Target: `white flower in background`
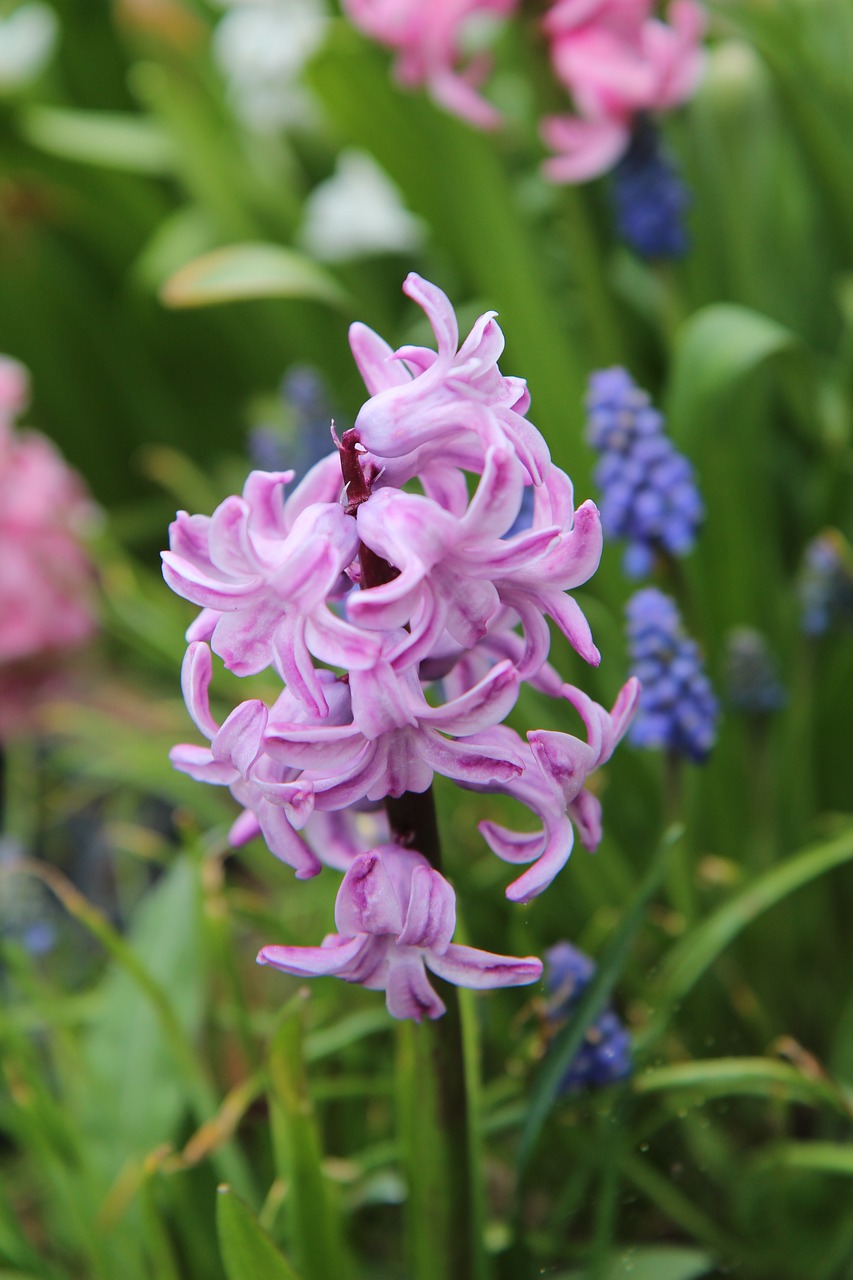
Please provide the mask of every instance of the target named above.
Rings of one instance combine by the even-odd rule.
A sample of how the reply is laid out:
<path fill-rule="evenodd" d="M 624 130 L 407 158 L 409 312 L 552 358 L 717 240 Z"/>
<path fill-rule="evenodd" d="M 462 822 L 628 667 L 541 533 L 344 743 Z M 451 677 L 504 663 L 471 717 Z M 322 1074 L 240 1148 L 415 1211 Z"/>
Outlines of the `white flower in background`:
<path fill-rule="evenodd" d="M 338 261 L 379 253 L 407 252 L 418 249 L 425 239 L 422 221 L 405 209 L 399 192 L 388 176 L 367 152 L 349 148 L 340 154 L 334 174 L 315 188 L 306 201 L 301 229 L 298 236 L 300 245 L 313 256 L 324 261 Z"/>
<path fill-rule="evenodd" d="M 55 13 L 48 5 L 33 0 L 14 9 L 6 16 L 0 16 L 0 96 L 11 93 L 35 78 L 49 61 L 56 44 L 59 28 Z"/>
<path fill-rule="evenodd" d="M 238 116 L 250 127 L 261 132 L 270 132 L 285 126 L 311 122 L 316 115 L 309 92 L 298 82 L 302 68 L 320 46 L 325 36 L 329 16 L 322 0 L 230 0 L 229 10 L 218 23 L 213 34 L 213 56 L 227 83 L 228 95 Z"/>

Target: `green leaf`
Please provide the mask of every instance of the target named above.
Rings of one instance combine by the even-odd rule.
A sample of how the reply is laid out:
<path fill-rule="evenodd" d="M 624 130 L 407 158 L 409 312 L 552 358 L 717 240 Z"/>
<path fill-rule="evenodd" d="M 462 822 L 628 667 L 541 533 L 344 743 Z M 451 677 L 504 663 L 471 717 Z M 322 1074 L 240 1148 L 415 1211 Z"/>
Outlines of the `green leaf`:
<path fill-rule="evenodd" d="M 94 111 L 69 110 L 64 108 L 32 106 L 19 117 L 21 131 L 28 141 L 42 150 L 65 159 L 133 173 L 161 175 L 171 173 L 177 156 L 170 138 L 156 123 L 142 116 Z"/>
<path fill-rule="evenodd" d="M 849 828 L 833 839 L 805 849 L 751 882 L 674 946 L 663 962 L 656 992 L 656 1014 L 638 1042 L 645 1047 L 665 1026 L 669 1011 L 691 988 L 714 961 L 748 925 L 765 911 L 807 883 L 853 859 L 853 828 Z"/>
<path fill-rule="evenodd" d="M 298 1280 L 297 1274 L 259 1223 L 250 1209 L 228 1185 L 223 1184 L 218 1189 L 216 1218 L 218 1235 L 225 1269 L 228 1280 Z"/>
<path fill-rule="evenodd" d="M 823 1078 L 807 1076 L 788 1063 L 765 1058 L 733 1057 L 701 1061 L 690 1061 L 648 1070 L 636 1077 L 634 1086 L 639 1093 L 668 1092 L 686 1090 L 700 1094 L 702 1099 L 725 1096 L 756 1096 L 789 1102 L 798 1101 L 813 1104 L 830 1104 L 849 1115 L 850 1105 L 832 1083 Z"/>
<path fill-rule="evenodd" d="M 853 1145 L 825 1141 L 781 1143 L 770 1149 L 762 1159 L 762 1163 L 782 1165 L 787 1168 L 793 1168 L 846 1176 L 853 1176 Z"/>
<path fill-rule="evenodd" d="M 676 341 L 666 406 L 670 430 L 677 441 L 686 442 L 696 430 L 698 423 L 705 422 L 714 414 L 722 398 L 733 390 L 741 380 L 772 356 L 796 346 L 797 338 L 790 330 L 761 314 L 743 306 L 722 303 L 703 308 L 690 317 L 680 330 Z"/>
<path fill-rule="evenodd" d="M 687 1247 L 645 1246 L 627 1246 L 604 1269 L 596 1280 L 672 1280 L 696 1280 L 710 1271 L 714 1265 L 714 1260 L 707 1252 Z M 573 1280 L 587 1280 L 586 1273 L 582 1273 Z"/>
<path fill-rule="evenodd" d="M 309 259 L 285 247 L 260 242 L 238 244 L 214 250 L 184 265 L 162 285 L 160 296 L 165 305 L 172 308 L 183 308 L 216 305 L 235 301 L 265 298 L 293 298 L 315 300 L 345 310 L 351 309 L 346 295 L 330 274 Z"/>
<path fill-rule="evenodd" d="M 662 882 L 673 848 L 682 835 L 682 827 L 669 829 L 665 835 L 643 881 L 637 890 L 621 923 L 602 954 L 595 975 L 583 995 L 572 1018 L 555 1038 L 532 1087 L 530 1101 L 520 1143 L 518 1160 L 521 1173 L 526 1170 L 544 1124 L 558 1094 L 560 1084 L 582 1043 L 584 1036 L 610 995 L 626 963 L 632 943 L 644 920 L 647 904 Z"/>

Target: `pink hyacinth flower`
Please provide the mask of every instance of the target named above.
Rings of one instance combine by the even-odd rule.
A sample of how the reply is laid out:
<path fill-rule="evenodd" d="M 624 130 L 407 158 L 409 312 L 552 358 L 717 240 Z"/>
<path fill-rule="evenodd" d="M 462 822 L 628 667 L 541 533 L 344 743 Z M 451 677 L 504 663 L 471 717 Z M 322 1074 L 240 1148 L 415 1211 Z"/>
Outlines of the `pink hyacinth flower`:
<path fill-rule="evenodd" d="M 244 810 L 231 827 L 230 840 L 236 847 L 261 832 L 272 853 L 295 869 L 297 878 L 308 878 L 320 872 L 322 863 L 293 828 L 305 825 L 313 806 L 313 791 L 310 785 L 296 780 L 300 771 L 281 767 L 263 752 L 263 736 L 269 717 L 268 709 L 258 700 L 241 703 L 220 727 L 214 719 L 209 707 L 209 687 L 212 676 L 211 650 L 201 641 L 189 645 L 182 668 L 182 688 L 186 705 L 197 728 L 211 743 L 207 748 L 191 744 L 179 744 L 169 753 L 173 766 L 197 780 L 227 787 Z"/>
<path fill-rule="evenodd" d="M 425 85 L 437 103 L 482 130 L 493 128 L 501 121 L 498 113 L 476 90 L 489 71 L 489 60 L 481 55 L 462 66 L 464 29 L 472 17 L 484 15 L 503 18 L 516 8 L 517 0 L 419 0 L 343 0 L 344 12 L 362 32 L 396 52 L 395 73 L 401 84 L 408 87 Z"/>
<path fill-rule="evenodd" d="M 455 312 L 445 293 L 413 272 L 403 284 L 403 291 L 423 308 L 435 333 L 438 351 L 409 345 L 394 352 L 368 327 L 358 323 L 350 327 L 350 347 L 372 397 L 360 409 L 354 428 L 355 437 L 384 470 L 382 484 L 400 484 L 423 471 L 426 464 L 435 461 L 480 472 L 487 447 L 511 448 L 536 484 L 541 483 L 551 464 L 545 440 L 525 418 L 530 396 L 523 380 L 501 375 L 497 362 L 504 348 L 504 337 L 491 311 L 479 317 L 461 348 Z"/>
<path fill-rule="evenodd" d="M 0 737 L 25 727 L 40 698 L 56 685 L 59 656 L 91 639 L 97 627 L 93 598 L 94 570 L 82 538 L 96 520 L 96 511 L 79 476 L 70 468 L 47 437 L 33 431 L 16 432 L 10 425 L 26 403 L 29 388 L 26 371 L 18 362 L 3 356 L 0 360 Z"/>
<path fill-rule="evenodd" d="M 587 742 L 567 733 L 535 731 L 528 734 L 529 747 L 523 774 L 508 785 L 498 784 L 490 788 L 517 798 L 542 820 L 542 829 L 535 833 L 519 833 L 487 820 L 478 827 L 494 853 L 511 864 L 534 864 L 507 888 L 507 897 L 513 901 L 526 902 L 546 889 L 567 861 L 573 848 L 575 823 L 587 848 L 595 850 L 601 838 L 600 803 L 585 786 L 589 775 L 608 760 L 630 724 L 639 703 L 640 685 L 634 677 L 623 686 L 610 713 L 573 686 L 563 685 L 563 696 L 579 710 L 587 732 Z M 518 756 L 524 749 L 511 729 L 502 728 L 506 749 Z"/>
<path fill-rule="evenodd" d="M 516 958 L 486 952 L 451 942 L 456 922 L 455 892 L 419 852 L 388 844 L 356 857 L 345 875 L 337 897 L 334 919 L 339 933 L 327 936 L 320 947 L 265 946 L 257 960 L 298 977 L 332 976 L 376 990 L 385 990 L 388 1012 L 397 1019 L 434 1019 L 445 1013 L 445 1005 L 430 984 L 426 970 L 455 985 L 478 989 L 523 985 L 538 981 L 543 967 L 536 957 Z"/>
<path fill-rule="evenodd" d="M 508 780 L 521 772 L 520 764 L 490 743 L 489 731 L 507 715 L 518 695 L 518 679 L 510 661 L 495 665 L 483 680 L 461 696 L 435 708 L 427 702 L 414 668 L 397 673 L 386 658 L 370 670 L 349 673 L 352 719 L 348 724 L 290 723 L 272 718 L 265 736 L 265 750 L 282 764 L 301 769 L 313 785 L 317 807 L 338 809 L 365 799 L 373 801 L 410 792 L 423 793 L 430 786 L 435 772 L 459 782 L 482 785 L 496 779 Z M 390 648 L 398 643 L 398 633 L 391 633 Z M 477 734 L 475 745 L 468 739 Z"/>
<path fill-rule="evenodd" d="M 597 4 L 556 5 L 544 22 L 551 39 L 551 56 L 556 76 L 571 94 L 578 114 L 545 118 L 541 130 L 544 141 L 557 154 L 545 163 L 546 176 L 557 182 L 585 181 L 611 168 L 628 147 L 636 117 L 641 113 L 668 111 L 686 101 L 697 88 L 704 62 L 701 42 L 705 24 L 703 9 L 693 0 L 673 0 L 668 11 L 668 24 L 649 15 L 650 6 L 633 0 L 604 0 Z"/>
<path fill-rule="evenodd" d="M 329 608 L 327 600 L 358 552 L 357 526 L 336 500 L 304 502 L 303 487 L 314 483 L 325 463 L 320 463 L 286 503 L 281 496 L 293 473 L 251 472 L 241 496 L 226 499 L 210 517 L 180 513 L 170 528 L 170 551 L 162 553 L 164 577 L 173 590 L 205 610 L 189 633 L 189 639 L 209 639 L 213 649 L 237 675 L 256 674 L 272 664 L 293 692 L 317 715 L 326 715 L 326 700 L 311 657 L 350 669 L 370 664 L 379 652 L 377 639 L 351 626 Z"/>

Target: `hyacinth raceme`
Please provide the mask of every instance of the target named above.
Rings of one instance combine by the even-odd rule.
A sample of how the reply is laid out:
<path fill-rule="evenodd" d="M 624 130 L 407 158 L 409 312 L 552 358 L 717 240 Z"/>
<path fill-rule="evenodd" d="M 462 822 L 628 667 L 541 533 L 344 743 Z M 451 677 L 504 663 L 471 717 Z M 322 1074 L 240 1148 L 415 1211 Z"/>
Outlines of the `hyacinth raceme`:
<path fill-rule="evenodd" d="M 34 431 L 15 431 L 13 424 L 27 403 L 29 391 L 28 373 L 17 360 L 0 355 L 0 738 L 27 727 L 39 702 L 61 679 L 62 657 L 91 638 L 96 629 L 93 595 L 94 571 L 83 538 L 96 512 L 81 480 L 46 437 Z"/>
<path fill-rule="evenodd" d="M 696 89 L 703 69 L 702 38 L 706 21 L 702 7 L 693 0 L 673 0 L 666 9 L 666 22 L 654 16 L 656 0 L 556 0 L 542 22 L 550 44 L 550 55 L 556 78 L 571 95 L 576 114 L 549 117 L 542 123 L 542 138 L 556 154 L 544 163 L 545 175 L 555 182 L 582 182 L 610 170 L 629 149 L 637 121 L 644 116 L 668 112 L 686 101 Z"/>
<path fill-rule="evenodd" d="M 523 902 L 546 889 L 570 856 L 576 828 L 589 849 L 601 840 L 601 808 L 586 784 L 628 728 L 638 700 L 638 683 L 630 679 L 610 712 L 561 679 L 548 662 L 550 620 L 588 662 L 600 660 L 585 617 L 570 592 L 594 574 L 601 552 L 600 521 L 591 501 L 575 506 L 569 478 L 551 463 L 545 442 L 527 418 L 526 384 L 499 371 L 503 339 L 492 312 L 481 317 L 461 346 L 453 309 L 441 290 L 412 274 L 403 289 L 429 316 L 438 348 L 392 348 L 364 325 L 353 325 L 350 345 L 371 395 L 334 449 L 293 488 L 291 472 L 251 473 L 240 496 L 226 499 L 210 517 L 178 513 L 163 560 L 167 583 L 202 610 L 189 630 L 182 685 L 190 714 L 207 744 L 181 744 L 171 752 L 174 766 L 202 781 L 229 788 L 242 810 L 230 833 L 235 846 L 261 833 L 273 853 L 305 879 L 328 865 L 345 872 L 336 910 L 337 931 L 317 947 L 265 947 L 260 960 L 296 975 L 325 974 L 384 990 L 395 1017 L 438 1017 L 444 1010 L 425 973 L 477 988 L 529 983 L 542 972 L 539 960 L 492 955 L 452 943 L 456 898 L 415 829 L 408 829 L 400 814 L 429 793 L 435 773 L 477 793 L 505 793 L 528 807 L 539 822 L 539 831 L 518 833 L 485 821 L 480 830 L 497 855 L 520 870 L 506 895 Z M 273 669 L 284 685 L 275 703 L 245 700 L 219 723 L 208 704 L 214 653 L 238 676 Z M 503 723 L 526 680 L 557 701 L 584 732 L 530 732 L 525 739 Z"/>
<path fill-rule="evenodd" d="M 638 713 L 631 727 L 630 739 L 636 746 L 664 750 L 699 764 L 706 759 L 716 739 L 718 705 L 696 642 L 686 635 L 678 610 L 673 600 L 655 588 L 645 588 L 635 593 L 627 604 L 628 636 L 631 671 L 641 681 L 642 691 Z"/>
<path fill-rule="evenodd" d="M 629 577 L 638 578 L 650 574 L 657 554 L 679 557 L 691 551 L 704 511 L 690 462 L 678 452 L 665 434 L 663 418 L 625 370 L 617 367 L 592 374 L 586 401 L 588 443 L 601 455 L 593 476 L 602 494 L 601 519 L 605 536 L 624 539 L 627 545 L 622 566 Z"/>
<path fill-rule="evenodd" d="M 630 1035 L 611 1006 L 607 1005 L 587 1031 L 581 1046 L 571 1063 L 560 1085 L 560 1093 L 569 1093 L 592 1088 L 601 1088 L 627 1078 L 632 1072 Z M 592 960 L 569 942 L 561 942 L 550 948 L 545 957 L 546 965 L 545 976 L 549 997 L 547 1012 L 548 1025 L 555 1027 L 569 1019 L 594 975 L 596 967 Z"/>
<path fill-rule="evenodd" d="M 634 130 L 628 150 L 613 170 L 611 192 L 617 232 L 621 240 L 644 258 L 652 260 L 676 259 L 684 255 L 690 245 L 686 225 L 686 214 L 691 201 L 690 192 L 663 148 L 658 130 L 648 120 L 641 120 Z"/>
<path fill-rule="evenodd" d="M 446 109 L 479 128 L 490 129 L 499 124 L 499 113 L 477 92 L 490 67 L 490 59 L 484 53 L 465 60 L 465 37 L 474 20 L 506 17 L 516 9 L 519 0 L 411 0 L 343 0 L 343 11 L 356 27 L 376 41 L 395 51 L 395 75 L 405 87 L 426 86 L 434 100 Z"/>

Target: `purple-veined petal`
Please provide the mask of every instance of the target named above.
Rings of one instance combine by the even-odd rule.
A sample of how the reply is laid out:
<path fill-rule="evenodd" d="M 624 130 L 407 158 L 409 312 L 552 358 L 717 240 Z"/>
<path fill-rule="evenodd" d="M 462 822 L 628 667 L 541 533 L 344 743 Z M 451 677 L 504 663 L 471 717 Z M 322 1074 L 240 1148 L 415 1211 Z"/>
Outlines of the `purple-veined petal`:
<path fill-rule="evenodd" d="M 478 829 L 491 848 L 502 860 L 512 864 L 527 864 L 534 861 L 544 852 L 546 845 L 546 836 L 543 830 L 531 833 L 525 832 L 516 832 L 489 820 L 484 820 L 478 824 Z"/>
<path fill-rule="evenodd" d="M 542 607 L 553 619 L 575 649 L 590 665 L 597 666 L 601 660 L 601 656 L 593 641 L 589 624 L 579 605 L 572 597 L 555 589 L 549 589 L 539 593 L 539 599 Z"/>
<path fill-rule="evenodd" d="M 293 868 L 297 879 L 306 879 L 314 877 L 322 870 L 322 864 L 307 844 L 292 827 L 284 810 L 268 803 L 263 803 L 256 809 L 261 832 L 271 852 L 282 861 Z"/>
<path fill-rule="evenodd" d="M 416 727 L 418 720 L 414 707 L 422 698 L 419 689 L 412 690 L 410 680 L 405 680 L 393 670 L 389 662 L 383 660 L 367 671 L 354 671 L 350 673 L 350 686 L 353 720 L 367 739 L 373 740 L 386 733 L 408 726 Z"/>
<path fill-rule="evenodd" d="M 240 582 L 229 582 L 214 577 L 193 565 L 191 561 L 176 556 L 165 550 L 161 555 L 164 579 L 175 593 L 202 607 L 209 608 L 222 612 L 244 608 L 247 601 L 263 583 L 260 577 L 247 578 Z"/>
<path fill-rule="evenodd" d="M 536 730 L 528 733 L 527 737 L 537 764 L 544 776 L 560 789 L 566 807 L 578 794 L 590 771 L 596 766 L 598 751 L 570 734 L 543 730 Z"/>
<path fill-rule="evenodd" d="M 272 472 L 253 470 L 247 478 L 243 487 L 243 497 L 249 509 L 249 532 L 251 537 L 283 540 L 286 535 L 284 500 L 284 489 L 293 479 L 295 474 L 293 470 Z"/>
<path fill-rule="evenodd" d="M 404 945 L 429 949 L 442 953 L 451 942 L 456 922 L 456 902 L 454 890 L 438 871 L 426 865 L 415 866 L 411 875 L 409 903 L 403 928 L 397 940 L 399 947 Z"/>
<path fill-rule="evenodd" d="M 306 769 L 331 776 L 354 764 L 367 745 L 363 735 L 357 725 L 335 726 L 321 726 L 293 723 L 288 725 L 270 724 L 265 735 L 266 750 L 275 759 L 292 767 Z"/>
<path fill-rule="evenodd" d="M 232 496 L 223 501 L 216 509 L 211 518 L 209 534 L 209 551 L 211 564 L 226 578 L 251 579 L 264 573 L 265 566 L 259 557 L 249 533 L 250 508 L 242 497 Z"/>
<path fill-rule="evenodd" d="M 267 707 L 259 700 L 252 700 L 239 704 L 229 715 L 213 739 L 212 751 L 215 758 L 233 765 L 244 778 L 262 750 L 264 732 L 268 718 Z"/>
<path fill-rule="evenodd" d="M 340 933 L 347 936 L 357 933 L 398 936 L 403 927 L 403 913 L 391 880 L 379 855 L 373 851 L 356 856 L 347 871 L 338 892 L 335 908 L 335 924 Z"/>
<path fill-rule="evenodd" d="M 541 856 L 519 877 L 508 886 L 505 894 L 509 900 L 515 902 L 527 902 L 542 892 L 548 887 L 567 861 L 572 851 L 574 840 L 574 830 L 568 817 L 562 815 L 549 823 L 547 843 Z"/>
<path fill-rule="evenodd" d="M 478 743 L 471 744 L 464 739 L 456 740 L 444 738 L 433 730 L 426 730 L 419 736 L 420 756 L 436 772 L 464 784 L 484 785 L 497 781 L 508 781 L 520 774 L 522 770 L 521 765 L 513 761 L 493 756 Z"/>
<path fill-rule="evenodd" d="M 440 977 L 455 985 L 475 989 L 491 989 L 509 986 L 525 985 L 538 981 L 542 973 L 542 962 L 536 957 L 517 958 L 499 955 L 457 944 L 450 944 L 445 952 L 440 955 L 434 952 L 426 952 L 425 959 L 428 967 Z"/>
<path fill-rule="evenodd" d="M 386 989 L 386 1005 L 391 1016 L 397 1019 L 412 1019 L 419 1022 L 425 1017 L 432 1019 L 438 1018 L 446 1011 L 445 1006 L 432 987 L 427 977 L 421 956 L 415 951 L 403 952 L 394 952 L 390 959 Z"/>
<path fill-rule="evenodd" d="M 360 953 L 370 940 L 363 935 L 350 938 L 338 938 L 332 945 L 315 947 L 268 945 L 261 949 L 256 960 L 259 964 L 272 966 L 297 977 L 328 976 L 346 977 L 346 972 L 358 959 Z"/>
<path fill-rule="evenodd" d="M 418 714 L 420 720 L 454 736 L 469 736 L 490 728 L 503 720 L 515 704 L 518 695 L 519 681 L 513 664 L 507 660 L 493 666 L 486 676 L 464 694 L 437 708 L 430 707 Z"/>

